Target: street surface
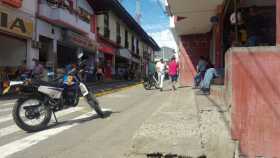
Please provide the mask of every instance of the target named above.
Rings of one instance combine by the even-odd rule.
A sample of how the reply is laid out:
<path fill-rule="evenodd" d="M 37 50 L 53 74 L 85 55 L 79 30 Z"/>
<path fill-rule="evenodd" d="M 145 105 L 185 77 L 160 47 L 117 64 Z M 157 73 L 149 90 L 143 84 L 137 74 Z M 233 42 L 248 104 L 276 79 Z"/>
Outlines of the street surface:
<path fill-rule="evenodd" d="M 195 98 L 192 88 L 178 88 L 176 92 L 171 91 L 166 88 L 162 93 L 158 90 L 145 91 L 141 85 L 126 88 L 118 92 L 98 97 L 102 107 L 106 112 L 108 116 L 104 119 L 98 118 L 94 112 L 92 112 L 83 99 L 76 108 L 71 108 L 57 113 L 59 124 L 54 124 L 53 118 L 49 128 L 41 132 L 33 133 L 27 133 L 19 129 L 14 123 L 11 116 L 11 112 L 14 100 L 0 101 L 0 158 L 6 157 L 11 158 L 90 158 L 146 158 L 148 154 L 161 153 L 166 154 L 170 153 L 182 156 L 189 156 L 196 158 L 202 155 L 209 155 L 208 158 L 223 158 L 232 157 L 232 145 L 230 144 L 228 130 L 217 109 L 213 109 L 214 105 L 208 105 L 207 98 Z M 214 112 L 204 114 L 205 108 Z M 204 106 L 198 106 L 195 100 L 198 99 L 199 104 Z"/>
<path fill-rule="evenodd" d="M 104 119 L 97 118 L 95 115 L 84 115 L 91 111 L 84 101 L 76 108 L 63 111 L 57 114 L 60 124 L 52 127 L 44 131 L 36 133 L 27 133 L 19 129 L 14 123 L 11 116 L 12 107 L 14 100 L 6 101 L 1 101 L 0 112 L 0 157 L 23 158 L 28 158 L 32 157 L 36 158 L 59 157 L 71 157 L 75 158 L 88 157 L 104 158 L 115 157 L 125 157 L 129 152 L 133 135 L 141 125 L 145 119 L 151 115 L 165 100 L 160 101 L 155 98 L 161 94 L 157 91 L 144 91 L 141 85 L 117 93 L 111 94 L 98 98 L 101 104 L 102 108 L 111 109 L 112 111 L 111 115 Z"/>

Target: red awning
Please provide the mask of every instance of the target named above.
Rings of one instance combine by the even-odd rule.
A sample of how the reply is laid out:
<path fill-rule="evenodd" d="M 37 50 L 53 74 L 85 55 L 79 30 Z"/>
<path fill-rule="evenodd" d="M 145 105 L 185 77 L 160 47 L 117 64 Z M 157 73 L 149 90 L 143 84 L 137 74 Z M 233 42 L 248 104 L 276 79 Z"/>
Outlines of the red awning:
<path fill-rule="evenodd" d="M 101 52 L 113 55 L 115 55 L 117 51 L 117 50 L 118 49 L 111 45 L 111 44 L 99 41 L 99 46 L 98 50 Z"/>

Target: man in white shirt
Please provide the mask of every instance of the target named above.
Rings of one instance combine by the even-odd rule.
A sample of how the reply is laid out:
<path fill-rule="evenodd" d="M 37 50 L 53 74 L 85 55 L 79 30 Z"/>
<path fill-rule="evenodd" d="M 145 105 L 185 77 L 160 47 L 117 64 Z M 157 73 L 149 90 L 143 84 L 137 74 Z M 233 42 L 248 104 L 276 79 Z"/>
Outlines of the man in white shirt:
<path fill-rule="evenodd" d="M 164 90 L 163 89 L 163 84 L 165 73 L 165 65 L 162 58 L 160 61 L 161 62 L 157 62 L 156 67 L 157 72 L 158 76 L 160 91 Z"/>

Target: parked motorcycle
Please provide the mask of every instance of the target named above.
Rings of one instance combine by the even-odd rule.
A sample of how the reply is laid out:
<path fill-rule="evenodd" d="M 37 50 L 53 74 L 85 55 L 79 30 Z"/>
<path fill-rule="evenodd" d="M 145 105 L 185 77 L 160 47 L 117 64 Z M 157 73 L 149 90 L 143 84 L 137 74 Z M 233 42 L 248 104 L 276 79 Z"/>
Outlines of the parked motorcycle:
<path fill-rule="evenodd" d="M 143 86 L 146 90 L 150 90 L 154 87 L 157 89 L 159 89 L 159 82 L 156 78 L 155 75 L 150 75 L 150 76 L 144 79 Z"/>
<path fill-rule="evenodd" d="M 14 120 L 18 127 L 28 132 L 34 132 L 42 130 L 46 128 L 51 119 L 52 113 L 57 123 L 57 119 L 54 113 L 66 109 L 70 107 L 74 107 L 78 105 L 80 97 L 85 97 L 87 102 L 96 112 L 99 116 L 104 117 L 104 114 L 100 107 L 98 102 L 95 96 L 82 81 L 79 76 L 79 73 L 83 71 L 83 68 L 86 62 L 81 60 L 83 54 L 78 55 L 79 62 L 78 66 L 69 70 L 66 75 L 56 79 L 51 82 L 46 82 L 39 80 L 35 79 L 31 79 L 28 83 L 25 81 L 10 81 L 10 87 L 15 86 L 20 86 L 27 90 L 33 89 L 32 93 L 17 100 L 13 108 L 13 116 Z M 65 87 L 65 76 L 68 78 L 69 82 L 75 83 Z"/>

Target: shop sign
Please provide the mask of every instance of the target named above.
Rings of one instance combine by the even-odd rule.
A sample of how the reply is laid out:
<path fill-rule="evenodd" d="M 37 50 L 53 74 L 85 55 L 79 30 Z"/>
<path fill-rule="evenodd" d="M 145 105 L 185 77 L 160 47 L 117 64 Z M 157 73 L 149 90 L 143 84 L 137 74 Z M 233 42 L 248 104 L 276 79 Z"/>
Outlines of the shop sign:
<path fill-rule="evenodd" d="M 119 49 L 118 54 L 119 56 L 130 60 L 132 56 L 131 55 L 131 54 L 128 49 Z"/>
<path fill-rule="evenodd" d="M 87 11 L 81 7 L 77 7 L 80 9 L 75 9 L 74 5 L 75 5 L 73 0 L 47 0 L 47 4 L 51 7 L 54 8 L 58 8 L 67 9 L 71 14 L 75 14 L 77 16 L 82 20 L 88 23 L 90 23 L 90 22 L 92 15 Z"/>
<path fill-rule="evenodd" d="M 15 8 L 21 8 L 22 4 L 22 1 L 24 0 L 0 0 L 0 2 L 7 4 Z"/>
<path fill-rule="evenodd" d="M 33 22 L 32 20 L 21 17 L 8 12 L 2 12 L 0 7 L 0 31 L 3 31 L 30 38 L 32 38 L 33 28 Z"/>
<path fill-rule="evenodd" d="M 78 34 L 70 31 L 67 31 L 65 38 L 65 40 L 75 44 L 84 48 L 86 48 L 92 50 L 96 50 L 97 44 L 95 41 L 89 38 Z"/>
<path fill-rule="evenodd" d="M 107 44 L 103 43 L 100 43 L 99 50 L 99 51 L 110 54 L 114 55 L 116 51 L 116 49 Z"/>

